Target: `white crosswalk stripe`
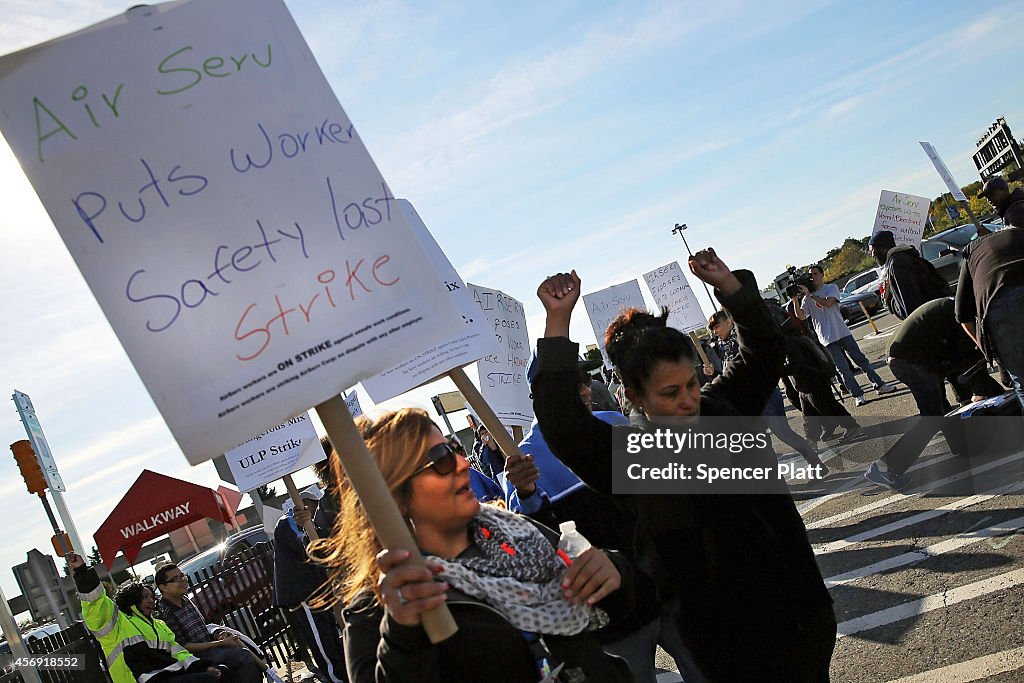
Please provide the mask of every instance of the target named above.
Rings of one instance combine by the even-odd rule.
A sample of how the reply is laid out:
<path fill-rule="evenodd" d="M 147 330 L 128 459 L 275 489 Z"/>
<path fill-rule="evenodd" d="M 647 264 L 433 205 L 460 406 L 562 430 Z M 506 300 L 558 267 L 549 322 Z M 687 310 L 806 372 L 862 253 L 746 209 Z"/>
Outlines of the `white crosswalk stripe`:
<path fill-rule="evenodd" d="M 805 518 L 822 505 L 830 504 L 824 517 L 806 522 L 810 534 L 829 539 L 815 544 L 814 551 L 836 603 L 836 614 L 842 614 L 833 664 L 833 680 L 890 681 L 897 683 L 937 683 L 941 681 L 1024 680 L 1024 652 L 1017 627 L 1000 628 L 1000 608 L 1009 605 L 1005 619 L 1014 620 L 1024 591 L 1024 542 L 1024 504 L 1024 455 L 1023 451 L 979 462 L 963 461 L 970 469 L 924 481 L 902 493 L 882 492 L 879 498 L 865 503 L 861 493 L 872 485 L 860 479 L 849 481 L 826 495 L 801 504 L 798 509 Z M 912 469 L 927 475 L 956 456 L 946 452 L 922 456 Z M 975 477 L 988 488 L 966 494 L 958 493 Z M 850 529 L 840 537 L 828 531 Z M 976 614 L 993 623 L 978 623 Z M 983 644 L 972 650 L 974 639 Z"/>

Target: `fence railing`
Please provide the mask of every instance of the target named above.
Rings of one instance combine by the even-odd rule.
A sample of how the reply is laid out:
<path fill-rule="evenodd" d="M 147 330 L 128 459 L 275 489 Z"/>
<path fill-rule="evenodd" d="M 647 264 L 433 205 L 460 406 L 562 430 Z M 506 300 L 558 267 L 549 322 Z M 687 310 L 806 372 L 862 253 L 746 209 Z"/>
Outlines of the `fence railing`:
<path fill-rule="evenodd" d="M 69 628 L 44 638 L 36 639 L 26 642 L 26 646 L 31 656 L 47 655 L 58 658 L 72 654 L 81 656 L 85 667 L 77 670 L 49 669 L 38 670 L 42 683 L 109 683 L 110 679 L 106 674 L 103 654 L 99 644 L 88 631 L 82 622 L 77 622 Z M 24 679 L 19 669 L 0 674 L 0 683 L 24 683 Z"/>
<path fill-rule="evenodd" d="M 270 542 L 264 542 L 236 553 L 211 567 L 190 575 L 191 587 L 189 595 L 208 623 L 225 625 L 249 636 L 264 652 L 272 665 L 282 667 L 301 646 L 293 628 L 288 623 L 281 609 L 273 606 L 274 551 Z"/>
<path fill-rule="evenodd" d="M 245 634 L 261 648 L 272 666 L 281 668 L 303 649 L 293 627 L 289 623 L 281 609 L 273 606 L 274 551 L 271 543 L 263 542 L 230 556 L 222 562 L 191 575 L 191 589 L 189 595 L 209 624 L 222 624 Z M 85 660 L 85 670 L 39 670 L 43 683 L 110 683 L 105 668 L 105 657 L 98 642 L 80 621 L 70 628 L 43 639 L 35 639 L 26 644 L 30 654 L 37 655 L 81 654 Z M 0 671 L 0 683 L 25 683 L 20 671 L 3 667 Z M 5 655 L 0 665 L 8 662 L 11 655 Z"/>

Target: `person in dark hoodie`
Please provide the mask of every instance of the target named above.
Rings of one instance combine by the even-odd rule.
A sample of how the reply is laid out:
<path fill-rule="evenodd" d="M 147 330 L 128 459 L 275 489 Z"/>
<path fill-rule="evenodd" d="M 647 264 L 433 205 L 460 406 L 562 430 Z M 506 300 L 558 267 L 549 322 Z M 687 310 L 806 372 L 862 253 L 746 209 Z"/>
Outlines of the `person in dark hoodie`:
<path fill-rule="evenodd" d="M 988 199 L 1003 220 L 1005 226 L 1024 227 L 1024 188 L 1018 187 L 1011 192 L 1005 179 L 997 176 L 989 179 L 984 185 L 978 196 Z"/>
<path fill-rule="evenodd" d="M 623 495 L 618 498 L 636 513 L 634 547 L 641 564 L 656 580 L 659 599 L 675 617 L 684 640 L 708 681 L 827 681 L 836 632 L 835 616 L 803 524 L 790 495 L 782 492 L 756 495 Z M 718 378 L 701 389 L 696 379 L 688 337 L 665 324 L 666 319 L 633 309 L 619 315 L 606 332 L 606 348 L 623 381 L 627 396 L 642 412 L 643 426 L 611 426 L 594 417 L 579 401 L 575 377 L 578 346 L 568 338 L 571 315 L 580 294 L 580 280 L 575 272 L 554 275 L 542 283 L 537 292 L 547 314 L 544 336 L 537 342 L 538 372 L 532 384 L 535 415 L 554 454 L 597 491 L 612 492 L 612 441 L 654 431 L 661 422 L 705 416 L 759 416 L 780 378 L 785 354 L 782 334 L 769 313 L 750 271 L 731 271 L 710 248 L 689 257 L 689 268 L 697 277 L 715 287 L 718 298 L 732 317 L 738 332 L 739 356 Z"/>
<path fill-rule="evenodd" d="M 313 521 L 318 535 L 326 538 L 331 530 L 316 523 L 319 502 L 322 495 L 318 487 L 310 487 L 300 492 L 302 507 L 290 509 L 278 520 L 274 534 L 274 605 L 284 609 L 287 619 L 297 630 L 304 645 L 312 656 L 313 664 L 322 678 L 330 683 L 341 683 L 347 679 L 341 635 L 333 613 L 326 609 L 318 609 L 311 604 L 328 578 L 324 568 L 310 562 L 306 549 L 310 541 L 304 529 L 306 522 Z M 325 450 L 331 447 L 328 439 L 323 445 Z"/>
<path fill-rule="evenodd" d="M 869 251 L 879 265 L 884 267 L 883 280 L 884 284 L 883 295 L 885 305 L 899 320 L 904 320 L 922 304 L 935 299 L 952 296 L 952 291 L 944 279 L 930 262 L 922 257 L 914 246 L 907 243 L 896 245 L 893 233 L 887 230 L 882 230 L 875 233 L 869 241 Z"/>

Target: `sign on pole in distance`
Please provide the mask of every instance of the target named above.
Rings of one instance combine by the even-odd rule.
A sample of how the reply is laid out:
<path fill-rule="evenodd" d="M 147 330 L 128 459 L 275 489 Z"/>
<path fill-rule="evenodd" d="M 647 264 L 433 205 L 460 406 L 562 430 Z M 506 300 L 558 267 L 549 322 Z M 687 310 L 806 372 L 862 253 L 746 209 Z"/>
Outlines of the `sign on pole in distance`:
<path fill-rule="evenodd" d="M 583 301 L 599 346 L 606 365 L 611 366 L 605 347 L 604 338 L 607 327 L 622 310 L 632 307 L 645 308 L 646 304 L 643 299 L 638 281 L 634 279 L 628 282 L 612 286 L 583 296 Z"/>
<path fill-rule="evenodd" d="M 303 413 L 270 430 L 263 432 L 224 454 L 234 479 L 234 483 L 240 491 L 249 491 L 279 479 L 325 459 L 325 455 L 318 436 L 307 413 Z"/>
<path fill-rule="evenodd" d="M 707 320 L 678 262 L 675 261 L 643 275 L 644 279 L 658 307 L 667 307 L 669 311 L 667 325 L 686 333 L 707 327 Z"/>
<path fill-rule="evenodd" d="M 968 201 L 959 185 L 957 184 L 948 168 L 931 143 L 920 141 L 919 143 L 922 147 L 945 184 L 952 195 L 958 201 Z"/>
<path fill-rule="evenodd" d="M 31 443 L 50 491 L 63 492 L 67 491 L 65 487 L 33 406 L 30 396 L 16 390 L 13 393 L 13 398 L 29 439 Z"/>
<path fill-rule="evenodd" d="M 531 351 L 523 303 L 501 291 L 467 283 L 471 296 L 477 305 L 476 316 L 483 314 L 497 344 L 493 351 L 476 362 L 481 394 L 505 427 L 517 426 L 530 427 L 533 419 L 533 407 L 525 372 L 531 355 Z"/>
<path fill-rule="evenodd" d="M 439 394 L 436 396 L 443 412 L 448 414 L 464 410 L 466 405 L 466 401 L 463 395 L 460 391 L 452 391 Z"/>
<path fill-rule="evenodd" d="M 393 196 L 281 0 L 194 0 L 139 6 L 95 26 L 0 58 L 0 128 L 186 457 L 193 464 L 209 459 L 445 339 L 462 323 Z"/>
<path fill-rule="evenodd" d="M 872 235 L 882 230 L 887 230 L 893 233 L 896 244 L 909 244 L 918 248 L 922 240 L 930 205 L 928 198 L 885 190 L 882 190 L 875 218 Z"/>
<path fill-rule="evenodd" d="M 431 265 L 461 316 L 463 323 L 448 330 L 448 338 L 437 345 L 424 346 L 402 363 L 362 382 L 363 387 L 375 403 L 379 403 L 434 380 L 453 369 L 467 365 L 499 350 L 487 321 L 467 289 L 466 285 L 433 237 L 410 202 L 400 198 L 397 203 L 404 213 Z"/>

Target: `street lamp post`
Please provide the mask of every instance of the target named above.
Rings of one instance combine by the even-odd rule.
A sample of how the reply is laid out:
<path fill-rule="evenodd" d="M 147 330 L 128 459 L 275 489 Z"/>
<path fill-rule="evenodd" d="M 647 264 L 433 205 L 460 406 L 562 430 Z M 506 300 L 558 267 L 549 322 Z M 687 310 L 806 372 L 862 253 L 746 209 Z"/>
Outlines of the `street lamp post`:
<path fill-rule="evenodd" d="M 676 223 L 672 231 L 673 234 L 679 234 L 689 255 L 692 257 L 693 253 L 690 249 L 685 238 L 684 232 L 687 228 L 686 224 L 680 224 Z M 718 310 L 718 306 L 706 282 L 702 281 L 702 283 L 712 306 L 712 311 Z"/>

